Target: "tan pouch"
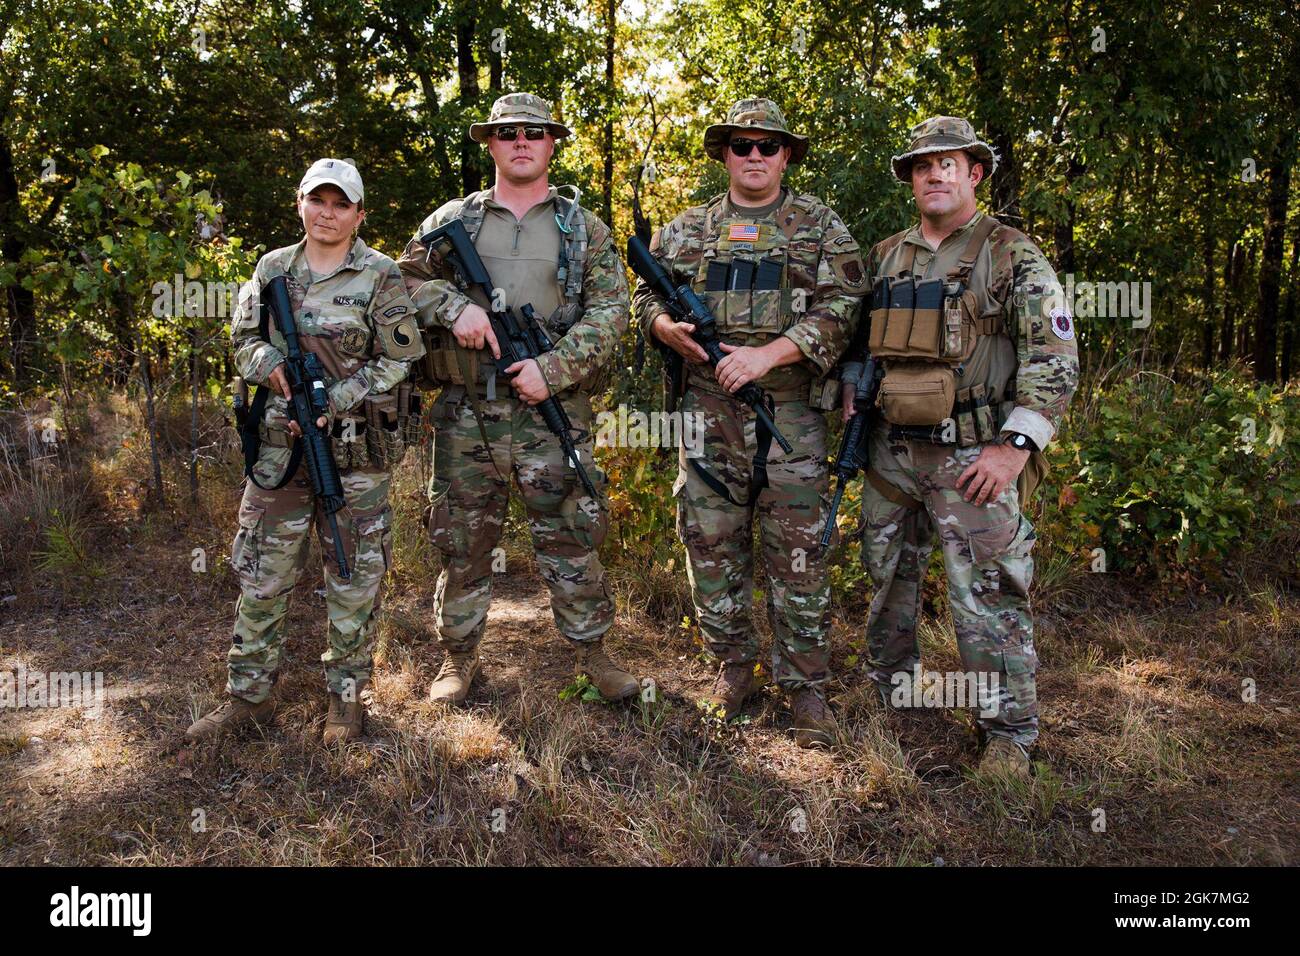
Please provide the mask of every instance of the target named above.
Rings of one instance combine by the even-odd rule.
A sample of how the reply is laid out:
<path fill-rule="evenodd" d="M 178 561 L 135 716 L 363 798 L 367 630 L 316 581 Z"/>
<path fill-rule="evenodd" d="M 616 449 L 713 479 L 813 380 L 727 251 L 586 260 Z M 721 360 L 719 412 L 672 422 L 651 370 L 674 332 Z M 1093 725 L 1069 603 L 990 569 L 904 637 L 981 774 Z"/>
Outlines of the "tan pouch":
<path fill-rule="evenodd" d="M 921 362 L 915 363 L 899 362 L 889 364 L 880 386 L 879 403 L 884 418 L 892 424 L 912 426 L 937 426 L 951 414 L 955 399 L 955 376 L 952 367 L 935 363 Z"/>
<path fill-rule="evenodd" d="M 814 380 L 810 383 L 809 404 L 814 410 L 825 412 L 833 411 L 841 407 L 842 399 L 841 380 L 831 375 Z"/>
<path fill-rule="evenodd" d="M 911 327 L 907 344 L 908 351 L 919 357 L 923 355 L 935 357 L 939 357 L 941 316 L 940 309 L 914 309 L 912 313 Z"/>
<path fill-rule="evenodd" d="M 905 352 L 908 347 L 913 319 L 913 309 L 909 308 L 888 308 L 886 315 L 885 328 L 881 345 L 881 352 Z"/>
<path fill-rule="evenodd" d="M 971 447 L 979 443 L 978 439 L 972 400 L 972 389 L 964 389 L 956 392 L 956 402 L 954 414 L 957 426 L 959 447 Z"/>
<path fill-rule="evenodd" d="M 878 353 L 883 344 L 889 311 L 887 308 L 874 309 L 869 313 L 870 319 L 869 338 L 868 342 L 869 350 L 874 354 Z"/>
<path fill-rule="evenodd" d="M 945 360 L 959 363 L 968 360 L 974 351 L 977 337 L 976 333 L 978 321 L 977 310 L 979 306 L 976 294 L 970 290 L 965 290 L 960 297 L 949 297 L 944 300 L 942 337 L 940 357 Z"/>

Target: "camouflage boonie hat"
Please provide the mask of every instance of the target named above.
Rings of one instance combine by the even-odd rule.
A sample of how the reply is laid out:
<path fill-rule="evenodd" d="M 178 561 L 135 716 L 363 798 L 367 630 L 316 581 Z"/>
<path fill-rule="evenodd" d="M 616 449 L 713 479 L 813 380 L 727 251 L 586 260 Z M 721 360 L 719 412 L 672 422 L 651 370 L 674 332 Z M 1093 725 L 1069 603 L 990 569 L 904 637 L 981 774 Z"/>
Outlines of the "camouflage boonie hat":
<path fill-rule="evenodd" d="M 997 156 L 990 146 L 977 138 L 972 125 L 965 119 L 948 116 L 934 116 L 910 128 L 910 147 L 903 154 L 892 157 L 892 168 L 897 180 L 910 183 L 912 160 L 918 155 L 951 150 L 965 150 L 985 165 L 986 173 L 984 180 L 990 178 L 996 170 L 998 163 Z"/>
<path fill-rule="evenodd" d="M 572 135 L 569 128 L 553 120 L 550 104 L 540 97 L 527 93 L 510 93 L 500 97 L 494 103 L 488 120 L 471 125 L 469 132 L 471 140 L 484 144 L 495 127 L 505 125 L 539 125 L 544 127 L 557 139 Z"/>
<path fill-rule="evenodd" d="M 780 110 L 772 100 L 761 98 L 751 98 L 739 101 L 731 107 L 725 122 L 711 125 L 706 130 L 704 136 L 704 150 L 709 157 L 721 162 L 732 132 L 741 130 L 754 131 L 760 130 L 779 133 L 791 149 L 790 164 L 797 164 L 806 156 L 809 144 L 807 136 L 799 135 L 790 131 Z"/>

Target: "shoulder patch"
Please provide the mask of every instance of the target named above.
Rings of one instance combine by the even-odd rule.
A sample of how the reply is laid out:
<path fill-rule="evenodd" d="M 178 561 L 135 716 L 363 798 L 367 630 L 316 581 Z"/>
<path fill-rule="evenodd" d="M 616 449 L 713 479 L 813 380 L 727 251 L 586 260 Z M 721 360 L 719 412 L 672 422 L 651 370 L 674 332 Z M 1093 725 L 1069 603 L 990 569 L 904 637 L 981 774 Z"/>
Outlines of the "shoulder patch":
<path fill-rule="evenodd" d="M 1062 307 L 1055 307 L 1050 312 L 1050 322 L 1053 333 L 1062 340 L 1070 340 L 1076 337 L 1072 317 L 1068 310 Z"/>

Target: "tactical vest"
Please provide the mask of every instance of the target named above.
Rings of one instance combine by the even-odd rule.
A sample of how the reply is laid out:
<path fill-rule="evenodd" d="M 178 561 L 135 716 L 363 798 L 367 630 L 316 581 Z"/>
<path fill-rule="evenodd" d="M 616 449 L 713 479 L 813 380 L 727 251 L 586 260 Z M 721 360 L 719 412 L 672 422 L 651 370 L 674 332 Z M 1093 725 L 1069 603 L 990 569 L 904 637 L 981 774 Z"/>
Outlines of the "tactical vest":
<path fill-rule="evenodd" d="M 555 341 L 566 333 L 583 315 L 581 300 L 589 249 L 589 232 L 586 214 L 580 203 L 577 187 L 572 187 L 575 193 L 573 200 L 557 194 L 554 200 L 556 208 L 555 221 L 562 235 L 556 273 L 556 281 L 561 293 L 561 307 L 542 320 Z M 423 374 L 435 386 L 472 384 L 477 390 L 486 390 L 491 398 L 497 390 L 508 391 L 507 386 L 494 382 L 492 361 L 480 361 L 480 352 L 461 349 L 449 329 L 438 326 L 425 329 L 426 356 Z M 485 219 L 484 204 L 486 190 L 468 195 L 453 217 L 461 220 L 471 241 L 476 241 Z M 583 381 L 581 388 L 593 392 L 600 383 Z"/>
<path fill-rule="evenodd" d="M 713 312 L 719 334 L 732 343 L 745 346 L 761 346 L 780 336 L 802 318 L 814 299 L 822 251 L 820 240 L 792 241 L 814 216 L 815 200 L 809 196 L 795 196 L 779 211 L 793 210 L 793 214 L 773 222 L 770 216 L 757 219 L 736 214 L 724 215 L 725 193 L 706 204 L 702 233 L 706 240 L 692 285 Z M 808 400 L 812 373 L 800 362 L 770 371 L 761 384 L 776 401 Z M 716 392 L 721 388 L 707 369 L 691 368 L 689 384 Z"/>
<path fill-rule="evenodd" d="M 921 280 L 912 273 L 917 246 L 907 242 L 896 275 L 876 278 L 870 299 L 868 348 L 873 356 L 884 360 L 885 376 L 881 383 L 878 400 L 883 418 L 908 437 L 918 437 L 966 447 L 996 438 L 996 401 L 982 381 L 959 389 L 958 383 L 981 338 L 1003 332 L 1001 312 L 980 315 L 980 296 L 968 286 L 972 271 L 989 238 L 1001 223 L 987 214 L 971 231 L 957 264 L 944 276 Z"/>

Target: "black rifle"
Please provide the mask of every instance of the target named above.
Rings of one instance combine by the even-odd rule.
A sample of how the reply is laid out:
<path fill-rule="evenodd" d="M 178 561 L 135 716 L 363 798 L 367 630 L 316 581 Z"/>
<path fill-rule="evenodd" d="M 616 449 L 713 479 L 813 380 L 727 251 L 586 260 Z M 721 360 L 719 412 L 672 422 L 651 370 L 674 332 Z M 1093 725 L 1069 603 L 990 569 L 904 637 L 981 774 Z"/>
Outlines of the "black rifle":
<path fill-rule="evenodd" d="M 329 524 L 333 540 L 340 578 L 346 581 L 351 577 L 335 515 L 346 506 L 340 475 L 330 447 L 328 433 L 317 425 L 317 419 L 328 413 L 328 395 L 324 384 L 325 372 L 316 353 L 302 351 L 288 291 L 286 276 L 280 275 L 267 282 L 262 291 L 263 300 L 287 347 L 284 366 L 291 393 L 288 412 L 301 430 L 288 471 L 292 475 L 300 456 L 305 456 L 313 493 Z"/>
<path fill-rule="evenodd" d="M 674 321 L 687 321 L 694 324 L 693 339 L 705 352 L 711 365 L 714 369 L 725 356 L 716 329 L 716 320 L 707 306 L 686 283 L 677 287 L 668 273 L 654 257 L 645 242 L 635 235 L 628 240 L 628 260 L 634 272 L 650 286 Z M 761 426 L 767 429 L 786 454 L 792 453 L 792 446 L 779 432 L 770 414 L 770 400 L 766 392 L 751 381 L 734 393 L 737 398 L 753 410 Z"/>
<path fill-rule="evenodd" d="M 484 264 L 460 219 L 453 220 L 420 237 L 420 242 L 454 269 L 466 286 L 481 291 L 490 323 L 501 353 L 496 362 L 497 372 L 509 378 L 518 373 L 507 373 L 506 369 L 518 362 L 536 358 L 552 350 L 553 343 L 538 320 L 530 303 L 520 307 L 521 323 L 512 308 L 495 309 L 494 287 Z M 598 502 L 599 496 L 579 459 L 573 436 L 575 430 L 558 398 L 553 395 L 535 406 L 549 430 L 558 438 L 566 459 L 574 469 L 586 493 Z M 475 383 L 465 383 L 472 389 Z"/>
<path fill-rule="evenodd" d="M 836 516 L 847 485 L 861 470 L 865 470 L 869 465 L 868 438 L 875 416 L 874 412 L 881 374 L 876 358 L 867 357 L 856 384 L 853 401 L 854 413 L 845 427 L 839 452 L 833 470 L 838 482 L 821 540 L 822 549 L 828 547 L 834 530 Z"/>

